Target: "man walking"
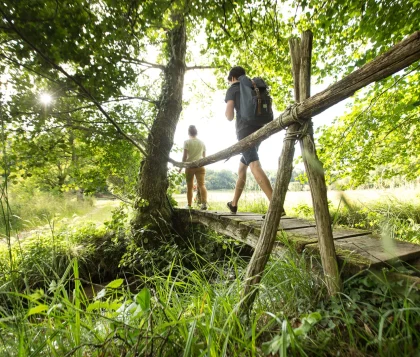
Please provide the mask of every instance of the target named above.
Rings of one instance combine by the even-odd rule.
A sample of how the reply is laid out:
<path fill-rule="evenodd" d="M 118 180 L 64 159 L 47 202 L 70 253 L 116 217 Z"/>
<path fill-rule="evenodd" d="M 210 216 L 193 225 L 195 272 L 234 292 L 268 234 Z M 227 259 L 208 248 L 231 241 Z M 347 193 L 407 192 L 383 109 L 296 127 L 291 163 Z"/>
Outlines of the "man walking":
<path fill-rule="evenodd" d="M 226 204 L 232 213 L 236 213 L 238 209 L 238 202 L 244 189 L 246 182 L 247 170 L 249 166 L 256 181 L 269 200 L 271 201 L 273 191 L 270 182 L 262 168 L 259 160 L 258 151 L 259 143 L 243 152 L 240 161 L 238 172 L 238 177 L 235 188 L 234 196 L 232 201 Z M 237 66 L 231 69 L 228 76 L 228 79 L 230 86 L 226 94 L 225 100 L 226 104 L 226 118 L 231 122 L 234 118 L 234 111 L 236 111 L 236 129 L 237 139 L 240 140 L 248 136 L 261 128 L 263 126 L 250 125 L 241 119 L 240 110 L 240 85 L 238 78 L 243 75 L 247 75 L 243 67 Z"/>

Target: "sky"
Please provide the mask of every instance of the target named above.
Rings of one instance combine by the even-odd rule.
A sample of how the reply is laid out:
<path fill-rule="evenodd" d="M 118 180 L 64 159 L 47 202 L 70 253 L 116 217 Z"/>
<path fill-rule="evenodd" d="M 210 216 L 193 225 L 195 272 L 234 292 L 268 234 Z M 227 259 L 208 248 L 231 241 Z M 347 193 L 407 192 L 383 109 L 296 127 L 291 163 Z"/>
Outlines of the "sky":
<path fill-rule="evenodd" d="M 214 154 L 232 145 L 237 142 L 235 130 L 235 121 L 229 122 L 225 117 L 225 94 L 228 87 L 227 82 L 225 90 L 210 91 L 209 87 L 216 88 L 216 81 L 212 76 L 210 71 L 187 71 L 185 83 L 184 99 L 188 101 L 189 105 L 184 107 L 175 135 L 174 146 L 182 149 L 177 152 L 172 153 L 171 157 L 178 161 L 182 161 L 182 151 L 184 141 L 188 139 L 188 125 L 195 125 L 198 131 L 197 137 L 206 144 L 206 155 Z M 283 143 L 284 130 L 263 141 L 259 150 L 260 161 L 264 170 L 276 170 Z M 345 106 L 351 99 L 339 103 L 313 118 L 314 129 L 324 125 L 330 125 L 335 117 L 343 115 L 345 111 Z M 206 166 L 208 169 L 237 171 L 239 163 L 240 154 L 226 161 L 222 161 Z M 324 90 L 330 83 L 320 85 L 312 84 L 312 95 Z M 300 155 L 300 147 L 296 144 L 295 159 Z M 275 119 L 280 112 L 275 112 Z M 303 168 L 303 163 L 298 166 Z"/>

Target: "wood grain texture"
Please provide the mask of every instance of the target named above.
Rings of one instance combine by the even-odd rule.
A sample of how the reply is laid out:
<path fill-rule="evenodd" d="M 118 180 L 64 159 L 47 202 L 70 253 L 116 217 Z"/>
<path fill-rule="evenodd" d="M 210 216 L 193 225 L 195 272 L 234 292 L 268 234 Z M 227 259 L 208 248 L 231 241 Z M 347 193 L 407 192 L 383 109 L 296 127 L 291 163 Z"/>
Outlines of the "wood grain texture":
<path fill-rule="evenodd" d="M 342 287 L 335 250 L 328 204 L 327 191 L 323 166 L 317 156 L 314 140 L 312 126 L 312 120 L 308 119 L 307 123 L 303 126 L 308 128 L 306 134 L 299 140 L 306 173 L 308 177 L 311 193 L 318 236 L 318 241 L 325 280 L 330 295 L 334 295 L 340 291 Z M 302 101 L 310 97 L 311 69 L 311 60 L 313 36 L 310 31 L 305 31 L 302 35 L 300 77 L 300 92 L 299 96 Z"/>
<path fill-rule="evenodd" d="M 347 228 L 334 228 L 333 233 L 334 243 L 340 268 L 347 272 L 354 272 L 372 267 L 374 268 L 388 265 L 400 260 L 411 261 L 420 258 L 420 245 L 397 241 L 392 241 L 390 245 L 384 245 L 381 239 L 367 231 Z M 262 226 L 261 222 L 249 220 L 241 220 L 241 216 L 230 215 L 219 212 L 215 213 L 206 211 L 175 209 L 174 217 L 184 225 L 193 224 L 201 224 L 219 233 L 244 243 L 254 248 L 257 246 Z M 318 234 L 313 222 L 301 219 L 289 217 L 288 219 L 281 220 L 273 247 L 272 254 L 278 254 L 287 248 L 282 243 L 286 239 L 288 243 L 296 246 L 299 252 L 305 251 L 311 254 L 319 255 Z M 243 213 L 246 218 L 253 216 L 257 217 L 261 215 L 249 213 Z"/>

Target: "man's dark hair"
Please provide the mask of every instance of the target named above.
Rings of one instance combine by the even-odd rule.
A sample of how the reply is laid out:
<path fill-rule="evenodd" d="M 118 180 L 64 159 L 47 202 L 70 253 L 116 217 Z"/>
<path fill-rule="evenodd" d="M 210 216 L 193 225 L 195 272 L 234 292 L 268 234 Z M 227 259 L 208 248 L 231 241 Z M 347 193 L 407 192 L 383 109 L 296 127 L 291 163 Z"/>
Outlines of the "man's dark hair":
<path fill-rule="evenodd" d="M 233 77 L 238 78 L 241 76 L 246 74 L 246 72 L 244 68 L 240 66 L 234 66 L 236 67 L 232 67 L 230 71 L 229 70 L 228 80 L 231 81 Z"/>
<path fill-rule="evenodd" d="M 189 135 L 194 137 L 197 136 L 197 132 L 198 134 L 196 127 L 194 125 L 190 125 L 188 129 L 188 133 Z"/>

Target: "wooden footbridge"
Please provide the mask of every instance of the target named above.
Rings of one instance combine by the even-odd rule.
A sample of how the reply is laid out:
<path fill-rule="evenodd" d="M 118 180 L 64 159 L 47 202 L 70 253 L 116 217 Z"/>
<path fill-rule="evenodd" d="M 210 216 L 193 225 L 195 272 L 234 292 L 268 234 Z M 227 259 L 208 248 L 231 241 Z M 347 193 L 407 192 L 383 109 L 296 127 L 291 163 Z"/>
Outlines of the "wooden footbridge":
<path fill-rule="evenodd" d="M 281 246 L 278 237 L 283 235 L 301 249 L 319 250 L 326 284 L 331 295 L 340 291 L 342 286 L 339 265 L 340 261 L 362 262 L 359 268 L 386 264 L 394 258 L 406 260 L 419 256 L 419 247 L 405 243 L 394 242 L 393 247 L 382 244 L 378 239 L 368 232 L 343 229 L 332 229 L 328 206 L 327 191 L 323 167 L 316 154 L 312 125 L 312 118 L 337 103 L 351 96 L 358 90 L 372 83 L 383 79 L 411 65 L 420 59 L 420 31 L 415 32 L 389 50 L 316 95 L 310 95 L 312 45 L 313 37 L 311 31 L 304 31 L 300 39 L 294 37 L 289 40 L 294 88 L 295 104 L 291 105 L 273 121 L 230 147 L 200 160 L 185 163 L 168 160 L 177 167 L 201 167 L 236 155 L 264 140 L 273 134 L 282 130 L 286 130 L 273 193 L 266 219 L 262 221 L 261 216 L 245 213 L 233 215 L 223 212 L 176 211 L 180 219 L 183 215 L 212 228 L 219 232 L 243 241 L 255 248 L 254 253 L 248 266 L 243 294 L 243 311 L 249 310 L 252 305 L 266 264 L 272 252 Z M 311 191 L 316 225 L 308 221 L 292 218 L 280 218 L 293 168 L 295 142 L 299 142 Z M 342 259 L 344 256 L 351 259 Z"/>
<path fill-rule="evenodd" d="M 420 259 L 420 245 L 393 240 L 392 241 L 384 240 L 368 231 L 358 229 L 340 228 L 333 228 L 334 245 L 340 267 L 347 272 L 353 273 L 369 268 L 376 268 L 387 267 L 403 261 L 411 261 Z M 175 209 L 176 219 L 187 224 L 200 224 L 212 230 L 241 242 L 253 248 L 257 246 L 264 220 L 261 214 L 241 212 L 234 214 L 227 212 Z M 307 251 L 311 254 L 319 255 L 318 235 L 315 223 L 308 220 L 286 216 L 282 217 L 277 231 L 275 243 L 273 249 L 273 253 L 280 253 L 286 249 L 288 244 L 292 244 L 299 252 Z"/>

